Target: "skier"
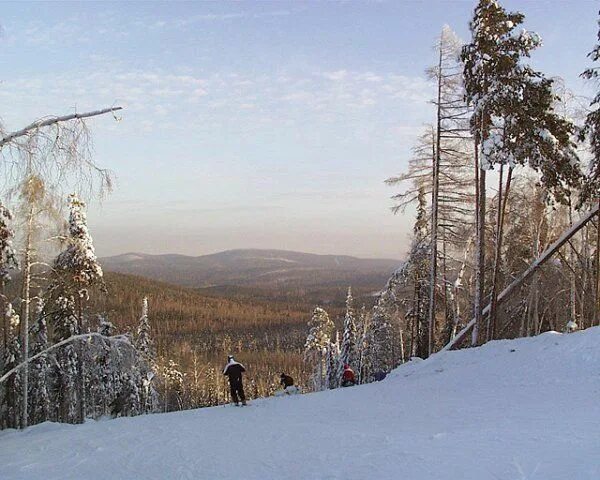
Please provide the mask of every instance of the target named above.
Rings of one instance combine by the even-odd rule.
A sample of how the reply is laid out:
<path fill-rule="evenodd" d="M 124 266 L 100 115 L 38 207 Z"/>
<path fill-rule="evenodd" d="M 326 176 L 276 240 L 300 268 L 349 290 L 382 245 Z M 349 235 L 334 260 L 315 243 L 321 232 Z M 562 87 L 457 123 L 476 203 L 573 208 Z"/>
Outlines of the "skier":
<path fill-rule="evenodd" d="M 284 389 L 286 389 L 294 385 L 294 381 L 292 377 L 284 373 L 281 373 L 280 380 L 281 378 L 280 383 Z"/>
<path fill-rule="evenodd" d="M 342 377 L 342 384 L 341 382 L 342 387 L 347 387 L 356 385 L 355 384 L 355 374 L 348 364 L 344 364 L 344 369 Z"/>
<path fill-rule="evenodd" d="M 238 406 L 240 399 L 243 406 L 247 405 L 242 382 L 242 374 L 246 371 L 243 365 L 234 359 L 233 355 L 228 355 L 228 362 L 223 371 L 224 375 L 228 376 L 230 387 L 231 396 L 235 405 Z"/>
<path fill-rule="evenodd" d="M 284 373 L 281 373 L 280 378 L 280 383 L 283 388 L 275 392 L 275 396 L 291 395 L 300 393 L 301 391 L 300 387 L 294 385 L 294 379 L 290 376 Z"/>

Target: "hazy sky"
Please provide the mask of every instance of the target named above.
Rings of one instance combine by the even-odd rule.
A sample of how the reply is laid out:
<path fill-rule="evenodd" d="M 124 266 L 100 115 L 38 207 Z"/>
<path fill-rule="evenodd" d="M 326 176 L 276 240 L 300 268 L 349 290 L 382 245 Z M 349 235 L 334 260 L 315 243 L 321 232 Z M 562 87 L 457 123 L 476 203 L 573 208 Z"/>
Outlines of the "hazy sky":
<path fill-rule="evenodd" d="M 92 121 L 97 161 L 117 173 L 117 190 L 101 205 L 91 205 L 89 219 L 98 252 L 103 255 L 134 251 L 199 255 L 232 248 L 274 248 L 375 257 L 400 257 L 406 250 L 413 212 L 394 217 L 390 212 L 392 189 L 382 182 L 405 167 L 414 139 L 433 113 L 427 102 L 434 93 L 423 72 L 434 60 L 432 46 L 444 22 L 468 39 L 468 24 L 475 1 L 395 1 L 383 2 L 92 3 L 2 3 L 0 49 L 0 116 L 11 130 L 42 115 L 66 113 L 119 104 L 126 108 L 119 123 L 109 117 Z M 562 75 L 573 90 L 584 91 L 578 75 L 588 64 L 586 55 L 596 40 L 598 3 L 594 1 L 511 1 L 502 4 L 527 14 L 525 28 L 541 33 L 545 46 L 534 54 L 534 64 L 549 75 Z"/>

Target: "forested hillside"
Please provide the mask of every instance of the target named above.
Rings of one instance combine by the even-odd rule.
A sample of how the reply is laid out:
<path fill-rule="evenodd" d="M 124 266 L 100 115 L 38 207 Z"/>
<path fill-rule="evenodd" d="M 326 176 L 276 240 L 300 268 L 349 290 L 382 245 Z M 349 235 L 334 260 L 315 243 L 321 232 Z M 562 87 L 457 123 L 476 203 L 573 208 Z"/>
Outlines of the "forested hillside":
<path fill-rule="evenodd" d="M 271 394 L 282 370 L 291 373 L 301 384 L 306 382 L 308 376 L 303 361 L 302 349 L 306 335 L 311 305 L 300 301 L 295 302 L 257 299 L 214 296 L 193 289 L 171 285 L 140 277 L 108 272 L 106 276 L 107 294 L 100 296 L 94 307 L 103 312 L 121 329 L 133 331 L 137 325 L 140 313 L 139 298 L 148 297 L 149 317 L 161 365 L 173 359 L 177 364 L 177 369 L 185 374 L 185 381 L 172 387 L 179 388 L 180 401 L 185 408 L 219 403 L 226 400 L 227 389 L 220 373 L 228 354 L 232 353 L 248 367 L 248 378 L 253 386 L 250 392 L 254 396 Z M 333 312 L 342 312 L 343 296 L 338 307 L 333 307 Z"/>
<path fill-rule="evenodd" d="M 401 264 L 400 260 L 384 259 L 363 259 L 341 255 L 319 255 L 280 250 L 249 249 L 245 250 L 234 250 L 196 257 L 181 255 L 152 255 L 132 253 L 99 259 L 105 270 L 138 275 L 173 284 L 196 288 L 210 288 L 215 292 L 232 291 L 232 287 L 239 287 L 241 291 L 249 289 L 254 293 L 272 298 L 285 297 L 292 301 L 309 301 L 315 303 L 337 302 L 350 284 L 359 292 L 377 292 L 389 277 Z"/>

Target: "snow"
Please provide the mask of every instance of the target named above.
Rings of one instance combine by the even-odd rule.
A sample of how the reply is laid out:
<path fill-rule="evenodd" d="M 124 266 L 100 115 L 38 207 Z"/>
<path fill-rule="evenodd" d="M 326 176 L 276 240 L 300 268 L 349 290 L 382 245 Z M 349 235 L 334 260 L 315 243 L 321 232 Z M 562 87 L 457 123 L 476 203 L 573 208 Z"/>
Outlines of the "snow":
<path fill-rule="evenodd" d="M 529 480 L 600 479 L 599 433 L 600 429 L 600 327 L 569 334 L 547 333 L 535 338 L 492 342 L 480 348 L 440 353 L 425 361 L 411 362 L 397 369 L 380 383 L 311 394 L 256 400 L 248 408 L 220 407 L 72 425 L 42 424 L 23 431 L 0 432 L 0 478 L 5 479 L 281 479 L 393 479 Z"/>

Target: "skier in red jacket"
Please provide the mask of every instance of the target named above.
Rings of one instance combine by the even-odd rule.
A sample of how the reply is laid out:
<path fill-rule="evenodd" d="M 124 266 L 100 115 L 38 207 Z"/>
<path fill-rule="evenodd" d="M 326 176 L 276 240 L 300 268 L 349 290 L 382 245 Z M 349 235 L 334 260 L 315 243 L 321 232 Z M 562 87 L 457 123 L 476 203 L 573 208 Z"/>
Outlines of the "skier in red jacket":
<path fill-rule="evenodd" d="M 355 374 L 348 364 L 344 364 L 344 369 L 342 377 L 342 387 L 354 386 L 356 382 L 355 378 Z"/>

